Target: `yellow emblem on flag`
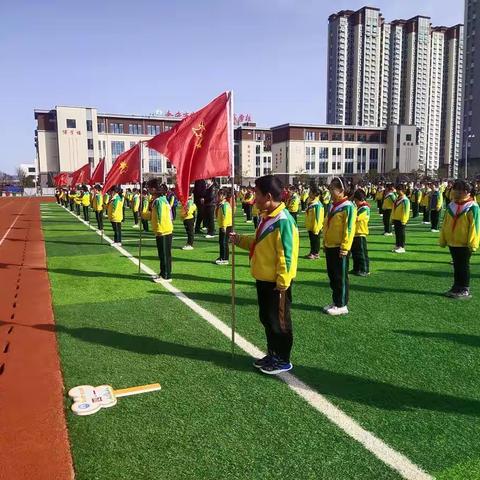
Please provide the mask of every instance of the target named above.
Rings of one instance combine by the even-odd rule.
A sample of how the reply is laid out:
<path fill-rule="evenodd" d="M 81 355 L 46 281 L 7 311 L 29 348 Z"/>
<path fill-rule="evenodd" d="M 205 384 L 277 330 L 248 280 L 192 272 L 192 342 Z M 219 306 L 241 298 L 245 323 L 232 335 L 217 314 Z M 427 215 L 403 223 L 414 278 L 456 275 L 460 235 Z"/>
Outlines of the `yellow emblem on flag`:
<path fill-rule="evenodd" d="M 202 121 L 196 128 L 192 128 L 192 131 L 197 140 L 196 143 L 195 148 L 200 148 L 202 147 L 203 135 L 206 129 L 205 126 L 204 122 Z"/>
<path fill-rule="evenodd" d="M 121 173 L 123 173 L 128 169 L 128 165 L 127 162 L 123 161 L 120 164 L 119 168 Z"/>

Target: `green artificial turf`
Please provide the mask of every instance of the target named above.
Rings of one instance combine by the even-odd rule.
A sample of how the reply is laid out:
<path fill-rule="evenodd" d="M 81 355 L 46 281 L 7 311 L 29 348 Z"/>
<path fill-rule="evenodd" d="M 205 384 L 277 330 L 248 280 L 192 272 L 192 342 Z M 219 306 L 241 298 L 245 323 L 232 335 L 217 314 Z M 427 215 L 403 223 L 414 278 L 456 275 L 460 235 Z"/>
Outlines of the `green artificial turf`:
<path fill-rule="evenodd" d="M 77 478 L 227 478 L 268 479 L 272 478 L 379 479 L 399 477 L 290 391 L 285 384 L 252 371 L 251 362 L 240 350 L 232 362 L 229 341 L 159 285 L 136 273 L 136 267 L 113 248 L 100 244 L 100 238 L 56 205 L 44 206 L 52 217 L 43 220 L 64 379 L 67 388 L 80 384 L 111 384 L 116 388 L 160 381 L 163 391 L 120 400 L 116 407 L 87 418 L 67 415 Z M 373 213 L 369 241 L 372 275 L 367 278 L 351 277 L 350 315 L 334 319 L 321 313 L 321 307 L 331 300 L 324 259 L 315 262 L 301 258 L 293 293 L 293 316 L 295 340 L 292 356 L 295 374 L 368 429 L 437 478 L 467 479 L 480 477 L 480 382 L 477 371 L 480 364 L 480 269 L 476 255 L 472 260 L 472 301 L 456 302 L 440 296 L 452 285 L 452 269 L 448 252 L 437 247 L 439 237 L 416 219 L 407 226 L 407 254 L 391 254 L 393 239 L 381 236 L 380 217 Z M 180 221 L 176 221 L 173 257 L 174 286 L 227 323 L 231 320 L 230 269 L 211 263 L 218 255 L 218 240 L 198 237 L 193 251 L 181 251 L 186 236 Z M 263 350 L 265 340 L 258 322 L 255 287 L 249 273 L 247 252 L 237 253 L 237 331 Z M 159 268 L 153 236 L 144 237 L 142 261 L 155 270 Z M 136 256 L 138 232 L 132 229 L 130 215 L 124 225 L 123 246 Z M 300 215 L 301 257 L 308 253 L 308 240 Z M 254 233 L 252 228 L 237 211 L 237 231 Z"/>

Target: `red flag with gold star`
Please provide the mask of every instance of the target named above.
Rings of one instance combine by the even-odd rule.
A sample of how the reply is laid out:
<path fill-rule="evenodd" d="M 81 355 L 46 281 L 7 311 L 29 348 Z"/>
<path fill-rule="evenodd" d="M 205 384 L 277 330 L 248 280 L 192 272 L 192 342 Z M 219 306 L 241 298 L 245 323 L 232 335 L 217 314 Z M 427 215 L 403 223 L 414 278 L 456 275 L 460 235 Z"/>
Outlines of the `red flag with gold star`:
<path fill-rule="evenodd" d="M 71 181 L 70 185 L 73 187 L 80 184 L 85 184 L 89 182 L 91 173 L 91 168 L 89 163 L 87 163 L 87 164 L 75 171 L 71 174 Z"/>
<path fill-rule="evenodd" d="M 177 193 L 180 201 L 185 205 L 188 198 L 190 183 L 196 180 L 231 175 L 231 166 L 228 125 L 228 105 L 230 98 L 230 93 L 223 93 L 202 109 L 188 116 L 170 130 L 159 134 L 147 142 L 148 146 L 166 156 L 176 168 L 177 182 Z"/>
<path fill-rule="evenodd" d="M 140 145 L 138 142 L 135 146 L 118 156 L 107 175 L 105 179 L 105 183 L 103 188 L 103 192 L 106 192 L 114 186 L 129 183 L 140 183 L 140 170 L 141 166 L 140 151 Z"/>
<path fill-rule="evenodd" d="M 94 185 L 98 183 L 103 183 L 105 179 L 105 158 L 102 158 L 99 162 L 92 175 L 90 181 L 89 185 Z"/>

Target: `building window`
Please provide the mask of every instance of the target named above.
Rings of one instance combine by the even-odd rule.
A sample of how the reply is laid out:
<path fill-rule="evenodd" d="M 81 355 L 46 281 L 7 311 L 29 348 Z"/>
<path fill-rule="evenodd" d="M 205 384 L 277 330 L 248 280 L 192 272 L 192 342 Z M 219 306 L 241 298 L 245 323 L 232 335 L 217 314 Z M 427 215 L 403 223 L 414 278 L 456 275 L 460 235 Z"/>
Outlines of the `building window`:
<path fill-rule="evenodd" d="M 354 133 L 348 132 L 346 133 L 345 134 L 345 141 L 355 141 L 355 137 Z"/>
<path fill-rule="evenodd" d="M 369 154 L 369 169 L 372 170 L 378 170 L 378 149 L 374 148 L 376 149 L 370 149 Z"/>
<path fill-rule="evenodd" d="M 119 123 L 110 123 L 109 126 L 109 133 L 118 134 L 122 134 L 124 133 L 123 124 Z"/>
<path fill-rule="evenodd" d="M 94 146 L 93 143 L 93 139 L 87 139 L 87 147 L 89 150 L 93 150 Z"/>
<path fill-rule="evenodd" d="M 306 131 L 305 134 L 305 139 L 309 141 L 314 141 L 315 139 L 315 132 L 311 131 Z"/>
<path fill-rule="evenodd" d="M 159 125 L 147 125 L 147 135 L 155 136 L 161 133 L 161 126 Z"/>
<path fill-rule="evenodd" d="M 102 121 L 98 123 L 97 127 L 98 133 L 105 133 L 105 123 Z"/>
<path fill-rule="evenodd" d="M 353 174 L 353 165 L 354 165 L 352 161 L 347 161 L 349 162 L 345 162 L 345 172 L 343 173 L 349 174 Z"/>
<path fill-rule="evenodd" d="M 341 141 L 342 139 L 342 133 L 340 132 L 334 132 L 332 135 L 332 140 L 335 141 Z"/>
<path fill-rule="evenodd" d="M 319 173 L 328 173 L 328 162 L 319 161 Z"/>
<path fill-rule="evenodd" d="M 112 161 L 116 160 L 117 157 L 125 151 L 125 145 L 123 141 L 112 141 L 111 144 L 112 157 Z"/>
<path fill-rule="evenodd" d="M 66 127 L 69 128 L 76 128 L 76 120 L 74 119 L 66 119 Z"/>
<path fill-rule="evenodd" d="M 142 135 L 143 133 L 143 129 L 141 124 L 129 124 L 128 127 L 128 132 L 129 134 L 133 134 Z"/>
<path fill-rule="evenodd" d="M 345 159 L 348 160 L 353 160 L 354 158 L 354 149 L 352 148 L 346 148 L 345 151 Z"/>
<path fill-rule="evenodd" d="M 261 173 L 261 171 L 260 167 L 257 167 L 256 170 L 256 177 L 260 177 Z"/>
<path fill-rule="evenodd" d="M 328 159 L 329 157 L 329 151 L 328 147 L 319 147 L 319 159 Z"/>
<path fill-rule="evenodd" d="M 256 158 L 256 166 L 260 166 L 261 162 L 261 157 L 257 155 Z"/>
<path fill-rule="evenodd" d="M 90 120 L 86 120 L 86 125 L 87 131 L 92 131 L 92 121 Z"/>
<path fill-rule="evenodd" d="M 328 141 L 328 132 L 320 132 L 320 140 L 327 141 Z"/>
<path fill-rule="evenodd" d="M 410 134 L 406 134 L 406 141 L 411 141 L 412 139 L 412 135 Z"/>
<path fill-rule="evenodd" d="M 261 145 L 257 144 L 256 147 L 256 153 L 258 156 L 261 152 Z"/>
<path fill-rule="evenodd" d="M 363 133 L 359 133 L 357 136 L 357 141 L 362 142 L 366 142 L 367 138 L 366 134 Z"/>
<path fill-rule="evenodd" d="M 152 173 L 161 173 L 161 155 L 156 150 L 148 148 L 149 162 L 149 172 Z"/>

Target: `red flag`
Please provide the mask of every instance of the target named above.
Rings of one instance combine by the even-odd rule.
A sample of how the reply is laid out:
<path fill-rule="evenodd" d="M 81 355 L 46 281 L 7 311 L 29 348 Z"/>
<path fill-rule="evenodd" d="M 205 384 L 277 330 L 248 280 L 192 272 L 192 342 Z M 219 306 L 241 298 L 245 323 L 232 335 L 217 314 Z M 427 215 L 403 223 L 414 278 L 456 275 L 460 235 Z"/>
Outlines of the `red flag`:
<path fill-rule="evenodd" d="M 80 184 L 88 183 L 90 180 L 91 170 L 89 162 L 85 165 L 71 174 L 71 179 L 70 186 L 74 186 Z"/>
<path fill-rule="evenodd" d="M 70 182 L 69 178 L 70 174 L 66 172 L 61 172 L 53 177 L 54 185 L 59 187 L 64 186 L 69 186 Z"/>
<path fill-rule="evenodd" d="M 90 185 L 94 185 L 97 183 L 103 183 L 105 179 L 105 158 L 104 158 L 99 161 L 99 162 L 92 175 L 90 181 Z"/>
<path fill-rule="evenodd" d="M 169 131 L 161 133 L 147 142 L 148 146 L 166 156 L 177 169 L 177 190 L 180 201 L 185 205 L 188 197 L 190 183 L 196 180 L 222 176 L 231 176 L 231 165 L 228 130 L 228 103 L 231 95 L 225 92 L 203 108 L 185 118 Z"/>
<path fill-rule="evenodd" d="M 105 183 L 103 188 L 103 192 L 107 192 L 112 186 L 128 183 L 140 183 L 140 170 L 141 166 L 140 155 L 140 145 L 138 142 L 135 146 L 118 156 L 107 175 L 105 179 Z"/>

